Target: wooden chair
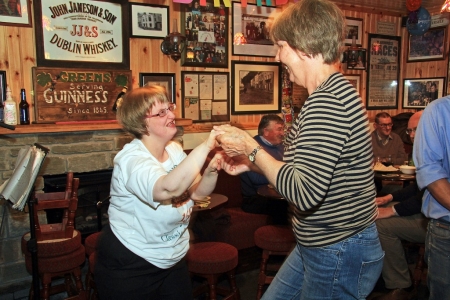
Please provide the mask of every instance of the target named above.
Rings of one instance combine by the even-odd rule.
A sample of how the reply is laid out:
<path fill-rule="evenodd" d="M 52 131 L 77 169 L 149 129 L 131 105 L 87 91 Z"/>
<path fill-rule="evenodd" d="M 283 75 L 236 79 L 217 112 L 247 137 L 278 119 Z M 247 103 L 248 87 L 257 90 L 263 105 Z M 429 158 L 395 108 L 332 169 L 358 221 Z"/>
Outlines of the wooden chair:
<path fill-rule="evenodd" d="M 69 297 L 75 294 L 84 294 L 83 285 L 81 279 L 81 270 L 80 265 L 85 262 L 85 249 L 81 242 L 81 233 L 74 229 L 74 221 L 78 200 L 78 194 L 79 178 L 73 178 L 73 173 L 69 172 L 67 176 L 66 188 L 64 192 L 44 193 L 35 193 L 34 215 L 32 217 L 35 223 L 35 229 L 37 245 L 37 262 L 39 274 L 42 283 L 41 296 L 42 299 L 49 299 L 50 295 L 67 291 Z M 37 213 L 43 210 L 56 208 L 63 209 L 63 215 L 61 223 L 47 224 L 41 223 Z M 27 272 L 32 273 L 32 264 L 31 253 L 28 247 L 28 242 L 30 239 L 30 232 L 23 235 L 21 243 L 23 253 L 24 253 Z M 51 287 L 51 281 L 56 277 L 64 276 L 65 280 L 64 284 Z M 71 274 L 75 278 L 76 292 L 73 284 Z M 30 298 L 32 298 L 33 288 L 30 291 Z"/>

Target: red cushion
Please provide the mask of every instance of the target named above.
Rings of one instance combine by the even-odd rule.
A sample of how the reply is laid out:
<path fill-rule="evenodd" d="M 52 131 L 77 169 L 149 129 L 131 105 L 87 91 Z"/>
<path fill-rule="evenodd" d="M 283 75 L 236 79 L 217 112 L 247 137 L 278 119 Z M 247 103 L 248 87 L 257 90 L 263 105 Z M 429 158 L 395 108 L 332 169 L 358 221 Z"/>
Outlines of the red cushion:
<path fill-rule="evenodd" d="M 100 236 L 100 232 L 97 232 L 90 235 L 86 238 L 84 243 L 86 254 L 88 257 L 96 250 L 99 236 Z"/>
<path fill-rule="evenodd" d="M 73 238 L 48 241 L 43 241 L 37 242 L 38 252 L 38 257 L 53 257 L 56 255 L 60 256 L 71 253 L 82 245 L 81 242 L 81 234 L 78 230 L 74 230 Z M 31 237 L 29 232 L 22 236 L 21 243 L 22 252 L 26 255 L 30 255 L 28 250 L 27 243 Z"/>
<path fill-rule="evenodd" d="M 39 249 L 38 252 L 38 269 L 40 274 L 45 273 L 49 273 L 68 272 L 73 269 L 78 267 L 85 262 L 85 251 L 84 247 L 80 244 L 79 248 L 68 254 L 62 255 L 56 255 L 53 257 L 39 257 Z M 26 269 L 31 275 L 32 271 L 32 262 L 30 253 L 29 252 L 25 254 Z"/>
<path fill-rule="evenodd" d="M 219 227 L 216 232 L 217 240 L 234 246 L 239 250 L 254 247 L 255 245 L 253 237 L 255 232 L 259 227 L 270 224 L 268 215 L 248 213 L 237 207 L 226 208 L 231 217 L 230 224 L 223 228 Z"/>
<path fill-rule="evenodd" d="M 238 263 L 238 252 L 236 248 L 228 244 L 219 242 L 203 242 L 201 243 L 191 244 L 188 252 L 186 256 L 188 267 L 190 272 L 201 274 L 218 274 L 227 272 L 235 268 Z"/>
<path fill-rule="evenodd" d="M 254 235 L 255 243 L 260 248 L 271 251 L 284 252 L 289 252 L 292 248 L 296 241 L 291 226 L 284 226 L 268 225 L 259 228 L 256 230 Z"/>

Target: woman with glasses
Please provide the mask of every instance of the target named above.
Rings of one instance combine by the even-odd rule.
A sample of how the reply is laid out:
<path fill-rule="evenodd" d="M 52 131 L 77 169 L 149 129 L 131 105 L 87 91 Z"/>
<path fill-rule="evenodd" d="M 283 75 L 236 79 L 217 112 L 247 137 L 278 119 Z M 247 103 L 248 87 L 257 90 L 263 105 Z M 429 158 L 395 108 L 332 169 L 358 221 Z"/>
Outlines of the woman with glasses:
<path fill-rule="evenodd" d="M 134 136 L 134 140 L 124 146 L 114 159 L 114 168 L 111 183 L 109 214 L 109 226 L 105 227 L 99 241 L 95 271 L 95 281 L 101 299 L 192 299 L 191 283 L 186 263 L 183 259 L 189 248 L 189 233 L 187 229 L 193 206 L 193 199 L 203 199 L 212 192 L 216 184 L 219 170 L 226 164 L 220 154 L 216 154 L 200 177 L 200 171 L 209 153 L 216 145 L 216 131 L 212 131 L 209 137 L 187 156 L 179 144 L 171 140 L 177 132 L 174 113 L 175 105 L 169 102 L 164 88 L 157 86 L 146 86 L 130 91 L 124 96 L 122 104 L 117 112 L 117 118 L 124 130 Z"/>
<path fill-rule="evenodd" d="M 392 118 L 388 113 L 384 112 L 380 112 L 375 116 L 374 129 L 371 135 L 372 141 L 373 153 L 375 159 L 380 158 L 381 162 L 386 159 L 390 157 L 391 159 L 390 164 L 397 165 L 402 165 L 406 159 L 407 160 L 408 156 L 405 151 L 403 142 L 400 136 L 394 132 L 392 132 L 393 124 Z"/>

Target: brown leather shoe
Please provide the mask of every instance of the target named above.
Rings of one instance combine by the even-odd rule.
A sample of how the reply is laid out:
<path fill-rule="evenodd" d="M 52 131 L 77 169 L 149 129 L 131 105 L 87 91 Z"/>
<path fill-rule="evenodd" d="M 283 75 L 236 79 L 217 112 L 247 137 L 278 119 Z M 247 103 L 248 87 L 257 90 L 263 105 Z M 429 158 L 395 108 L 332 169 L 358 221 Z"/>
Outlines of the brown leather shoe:
<path fill-rule="evenodd" d="M 384 295 L 373 298 L 373 300 L 409 300 L 416 299 L 417 297 L 417 293 L 416 289 L 413 290 L 409 292 L 403 289 L 395 289 L 390 292 Z"/>

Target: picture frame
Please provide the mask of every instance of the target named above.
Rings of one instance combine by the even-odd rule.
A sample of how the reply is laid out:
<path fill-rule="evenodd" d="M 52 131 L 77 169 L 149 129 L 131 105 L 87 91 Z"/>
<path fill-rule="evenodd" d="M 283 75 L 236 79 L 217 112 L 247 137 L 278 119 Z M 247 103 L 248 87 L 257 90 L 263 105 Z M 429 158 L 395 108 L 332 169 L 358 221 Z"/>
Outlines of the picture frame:
<path fill-rule="evenodd" d="M 347 69 L 352 70 L 364 70 L 366 69 L 367 61 L 367 53 L 366 49 L 362 48 L 355 50 L 351 50 L 350 54 L 348 50 L 343 52 L 342 60 L 341 62 L 346 64 Z M 353 67 L 348 64 L 348 55 L 355 55 L 358 63 L 354 66 Z"/>
<path fill-rule="evenodd" d="M 27 0 L 17 0 L 19 5 L 15 7 L 16 9 L 15 11 L 4 14 L 0 14 L 0 25 L 3 26 L 29 27 L 32 27 L 31 6 L 31 1 Z"/>
<path fill-rule="evenodd" d="M 192 119 L 193 123 L 208 122 L 230 122 L 229 103 L 229 72 L 209 72 L 181 71 L 182 109 L 182 117 Z"/>
<path fill-rule="evenodd" d="M 361 74 L 343 74 L 346 79 L 350 81 L 350 82 L 355 88 L 360 95 L 361 93 Z"/>
<path fill-rule="evenodd" d="M 281 12 L 281 7 L 259 6 L 247 3 L 247 7 L 243 7 L 240 2 L 232 2 L 232 36 L 234 37 L 238 34 L 242 34 L 246 40 L 245 44 L 232 44 L 232 55 L 261 56 L 275 57 L 277 52 L 277 48 L 270 38 L 267 24 L 270 23 L 276 13 Z"/>
<path fill-rule="evenodd" d="M 444 96 L 445 84 L 445 77 L 436 77 L 432 78 L 416 78 L 404 79 L 403 84 L 403 108 L 422 109 L 426 107 L 430 103 L 435 100 Z"/>
<path fill-rule="evenodd" d="M 281 67 L 281 63 L 271 62 L 237 61 L 232 61 L 231 71 L 233 80 L 231 84 L 231 115 L 250 114 L 256 114 L 279 113 L 281 112 Z"/>
<path fill-rule="evenodd" d="M 63 0 L 34 0 L 34 6 L 37 66 L 42 67 L 59 67 L 64 66 L 68 68 L 121 69 L 130 69 L 129 46 L 129 25 L 128 0 L 91 0 L 88 12 L 78 12 L 74 6 L 74 2 Z"/>
<path fill-rule="evenodd" d="M 6 71 L 0 70 L 0 99 L 1 103 L 4 103 L 6 100 Z"/>
<path fill-rule="evenodd" d="M 195 0 L 188 4 L 181 4 L 181 33 L 185 35 L 186 39 L 185 46 L 182 52 L 181 61 L 182 66 L 213 68 L 228 68 L 228 54 L 229 16 L 228 9 L 221 3 L 219 8 L 214 6 L 214 0 L 206 0 L 206 6 L 200 6 L 199 0 Z"/>
<path fill-rule="evenodd" d="M 356 35 L 356 46 L 362 46 L 363 40 L 363 19 L 359 18 L 345 17 L 346 19 L 346 28 L 345 45 L 352 45 L 353 37 L 353 35 Z"/>
<path fill-rule="evenodd" d="M 447 38 L 447 27 L 437 27 L 435 28 L 431 28 L 426 32 L 422 35 L 413 35 L 409 34 L 408 45 L 407 58 L 407 62 L 418 62 L 422 61 L 443 60 L 445 59 L 446 51 L 445 47 Z M 433 47 L 429 47 L 429 45 L 433 45 Z"/>
<path fill-rule="evenodd" d="M 368 45 L 370 51 L 368 51 L 368 59 L 366 89 L 366 110 L 398 109 L 398 95 L 400 71 L 401 38 L 398 36 L 393 36 L 374 34 L 369 34 Z"/>
<path fill-rule="evenodd" d="M 164 39 L 169 33 L 169 21 L 170 19 L 169 6 L 129 2 L 130 22 L 130 37 L 137 38 Z"/>
<path fill-rule="evenodd" d="M 170 102 L 176 103 L 176 94 L 175 73 L 139 73 L 139 86 L 142 87 L 148 84 L 162 86 L 166 89 Z"/>

